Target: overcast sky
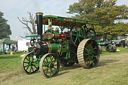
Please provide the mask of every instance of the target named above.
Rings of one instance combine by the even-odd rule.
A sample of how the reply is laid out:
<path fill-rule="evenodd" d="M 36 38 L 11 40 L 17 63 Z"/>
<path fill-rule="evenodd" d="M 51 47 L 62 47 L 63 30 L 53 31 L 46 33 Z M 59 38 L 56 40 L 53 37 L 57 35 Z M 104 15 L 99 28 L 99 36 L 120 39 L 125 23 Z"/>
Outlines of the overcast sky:
<path fill-rule="evenodd" d="M 43 12 L 45 16 L 46 15 L 50 14 L 52 15 L 63 16 L 67 17 L 72 15 L 65 13 L 68 11 L 69 5 L 73 4 L 74 2 L 78 2 L 78 0 L 0 0 L 0 11 L 4 13 L 4 18 L 8 20 L 8 24 L 9 24 L 11 28 L 12 34 L 10 37 L 12 38 L 10 39 L 16 40 L 23 39 L 19 37 L 22 36 L 24 36 L 27 31 L 28 34 L 28 31 L 22 27 L 24 27 L 24 25 L 19 22 L 17 18 L 18 17 L 20 18 L 25 17 L 29 17 L 27 13 L 27 12 L 31 12 L 35 17 L 35 13 L 39 11 Z M 128 6 L 128 0 L 118 0 L 117 3 L 117 5 L 122 5 L 124 4 Z"/>

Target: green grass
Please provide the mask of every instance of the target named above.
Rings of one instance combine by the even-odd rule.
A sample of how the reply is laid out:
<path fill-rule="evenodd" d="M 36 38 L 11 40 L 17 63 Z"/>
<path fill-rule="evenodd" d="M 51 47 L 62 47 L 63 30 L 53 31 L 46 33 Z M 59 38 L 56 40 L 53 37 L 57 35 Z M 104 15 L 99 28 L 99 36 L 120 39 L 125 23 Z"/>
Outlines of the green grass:
<path fill-rule="evenodd" d="M 4 71 L 8 69 L 16 69 L 20 67 L 21 66 L 20 63 L 21 65 L 21 60 L 20 55 L 24 54 L 24 52 L 19 52 L 15 53 L 13 55 L 7 54 L 1 54 L 0 57 L 0 72 Z"/>
<path fill-rule="evenodd" d="M 102 49 L 103 51 L 101 55 L 101 56 L 108 55 L 118 54 L 127 53 L 128 51 L 128 49 L 120 47 L 116 48 L 120 50 L 121 51 L 111 52 L 106 52 L 104 46 Z"/>
<path fill-rule="evenodd" d="M 0 55 L 0 85 L 38 85 L 128 85 L 128 49 L 122 48 L 118 48 L 121 50 L 118 52 L 112 53 L 103 51 L 101 55 L 100 60 L 97 66 L 93 68 L 89 69 L 85 69 L 76 64 L 74 66 L 68 67 L 61 67 L 59 72 L 58 75 L 52 78 L 45 78 L 38 70 L 38 72 L 34 74 L 28 75 L 22 71 L 21 66 L 21 58 L 19 56 L 24 53 L 17 53 L 11 56 L 12 55 Z"/>

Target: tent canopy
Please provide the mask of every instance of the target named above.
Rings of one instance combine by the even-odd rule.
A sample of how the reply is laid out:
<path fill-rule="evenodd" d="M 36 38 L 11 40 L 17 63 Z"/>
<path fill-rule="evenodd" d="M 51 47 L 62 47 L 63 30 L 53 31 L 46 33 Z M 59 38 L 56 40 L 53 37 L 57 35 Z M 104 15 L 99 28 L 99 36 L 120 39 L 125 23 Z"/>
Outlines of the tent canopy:
<path fill-rule="evenodd" d="M 0 40 L 0 44 L 17 44 L 17 41 L 11 40 L 9 38 L 5 38 L 5 39 Z"/>

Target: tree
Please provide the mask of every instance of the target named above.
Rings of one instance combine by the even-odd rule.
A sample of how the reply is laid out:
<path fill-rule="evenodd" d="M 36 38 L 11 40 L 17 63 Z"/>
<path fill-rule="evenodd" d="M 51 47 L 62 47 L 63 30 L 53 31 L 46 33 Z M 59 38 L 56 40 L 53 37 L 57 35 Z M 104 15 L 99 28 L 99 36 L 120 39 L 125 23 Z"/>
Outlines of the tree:
<path fill-rule="evenodd" d="M 77 3 L 75 3 L 69 6 L 68 13 L 75 14 L 75 18 L 80 19 L 86 20 L 89 21 L 95 21 L 102 22 L 103 24 L 103 28 L 105 29 L 99 32 L 103 32 L 101 33 L 102 35 L 105 31 L 107 32 L 111 30 L 111 29 L 118 29 L 114 27 L 114 28 L 112 28 L 114 24 L 115 25 L 117 24 L 113 23 L 116 21 L 114 20 L 127 19 L 128 19 L 128 7 L 125 5 L 117 6 L 116 4 L 117 0 L 79 0 L 79 2 Z M 100 29 L 96 30 L 96 32 L 100 31 L 98 30 Z M 115 31 L 110 31 L 113 32 L 114 32 Z M 111 34 L 110 32 L 109 34 Z M 113 34 L 115 33 L 111 33 Z"/>
<path fill-rule="evenodd" d="M 128 23 L 126 23 L 120 22 L 112 26 L 108 26 L 108 28 L 104 30 L 107 30 L 107 32 L 109 36 L 109 38 L 113 38 L 117 36 L 125 36 L 128 32 Z"/>
<path fill-rule="evenodd" d="M 26 26 L 25 28 L 27 28 L 31 35 L 32 34 L 36 34 L 35 23 L 35 17 L 33 17 L 33 15 L 29 12 L 28 11 L 29 17 L 29 19 L 25 18 L 27 17 L 22 17 L 22 21 L 21 19 L 18 18 L 20 17 L 17 17 L 20 22 Z M 30 26 L 31 24 L 31 28 Z"/>
<path fill-rule="evenodd" d="M 9 34 L 10 36 L 11 34 L 10 26 L 7 24 L 7 20 L 3 18 L 3 14 L 4 15 L 1 11 L 0 13 L 0 39 L 7 38 L 9 38 Z"/>
<path fill-rule="evenodd" d="M 79 0 L 79 2 L 77 3 L 72 4 L 74 5 L 70 5 L 68 11 L 69 9 L 68 13 L 77 13 L 76 16 L 77 18 L 87 20 L 93 21 L 97 21 L 105 23 L 107 26 L 114 23 L 115 20 L 124 19 L 128 19 L 128 7 L 125 5 L 117 6 L 116 3 L 117 0 Z"/>

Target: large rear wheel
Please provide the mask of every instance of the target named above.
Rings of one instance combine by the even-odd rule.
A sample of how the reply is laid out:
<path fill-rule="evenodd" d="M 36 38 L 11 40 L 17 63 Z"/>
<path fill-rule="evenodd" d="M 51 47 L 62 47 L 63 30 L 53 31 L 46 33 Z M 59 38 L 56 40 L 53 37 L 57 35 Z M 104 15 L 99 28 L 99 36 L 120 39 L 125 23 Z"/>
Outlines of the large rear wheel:
<path fill-rule="evenodd" d="M 69 51 L 64 53 L 59 57 L 64 59 L 60 59 L 60 65 L 64 67 L 66 67 L 74 65 L 76 60 L 76 55 L 73 51 Z"/>
<path fill-rule="evenodd" d="M 64 61 L 60 61 L 60 65 L 64 67 L 72 66 L 76 63 L 74 62 L 67 62 L 66 60 Z"/>
<path fill-rule="evenodd" d="M 98 45 L 96 41 L 95 40 L 87 39 L 83 39 L 85 40 L 81 41 L 78 47 L 77 52 L 78 63 L 83 67 L 86 68 L 91 68 L 95 66 L 95 64 L 96 66 L 99 60 L 100 55 Z"/>
<path fill-rule="evenodd" d="M 81 27 L 82 28 L 72 28 L 70 31 L 70 39 L 72 43 L 76 46 L 78 46 L 81 41 L 86 38 L 85 33 L 85 29 Z"/>

